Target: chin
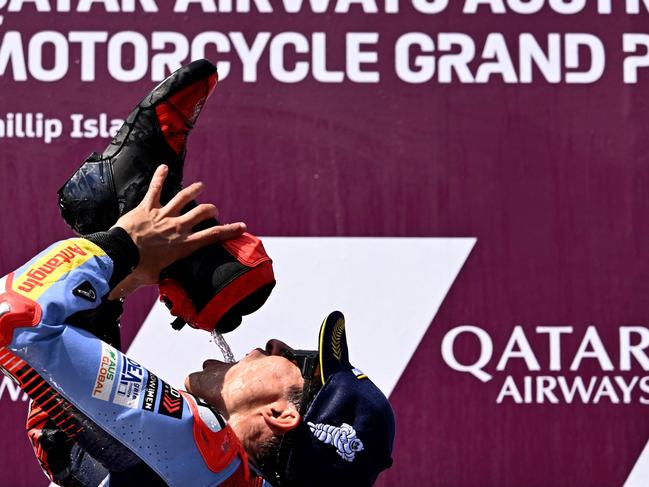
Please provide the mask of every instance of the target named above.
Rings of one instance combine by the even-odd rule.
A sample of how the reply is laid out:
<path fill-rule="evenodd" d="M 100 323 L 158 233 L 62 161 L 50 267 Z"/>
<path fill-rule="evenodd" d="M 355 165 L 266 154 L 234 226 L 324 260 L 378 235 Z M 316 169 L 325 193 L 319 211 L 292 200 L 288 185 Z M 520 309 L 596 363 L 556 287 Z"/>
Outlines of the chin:
<path fill-rule="evenodd" d="M 186 377 L 184 380 L 184 386 L 186 391 L 192 393 L 190 385 L 190 378 L 191 377 L 187 376 Z"/>

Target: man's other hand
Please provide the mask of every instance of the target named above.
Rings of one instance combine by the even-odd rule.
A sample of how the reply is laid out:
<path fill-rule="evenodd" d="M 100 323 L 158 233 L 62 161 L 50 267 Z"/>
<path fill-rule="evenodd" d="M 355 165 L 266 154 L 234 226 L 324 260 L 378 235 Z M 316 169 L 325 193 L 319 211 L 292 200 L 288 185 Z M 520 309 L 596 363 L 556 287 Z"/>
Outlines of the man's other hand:
<path fill-rule="evenodd" d="M 200 204 L 182 215 L 181 210 L 201 193 L 203 188 L 203 183 L 194 183 L 180 191 L 165 205 L 161 206 L 160 200 L 163 184 L 168 172 L 167 165 L 161 165 L 156 170 L 144 199 L 138 206 L 121 217 L 114 226 L 123 228 L 129 235 L 139 250 L 140 260 L 136 269 L 111 292 L 109 299 L 116 299 L 129 294 L 139 287 L 157 283 L 162 270 L 177 260 L 187 256 L 203 246 L 237 237 L 246 232 L 246 225 L 242 222 L 215 226 L 193 233 L 192 228 L 204 220 L 217 217 L 218 211 L 213 204 Z"/>

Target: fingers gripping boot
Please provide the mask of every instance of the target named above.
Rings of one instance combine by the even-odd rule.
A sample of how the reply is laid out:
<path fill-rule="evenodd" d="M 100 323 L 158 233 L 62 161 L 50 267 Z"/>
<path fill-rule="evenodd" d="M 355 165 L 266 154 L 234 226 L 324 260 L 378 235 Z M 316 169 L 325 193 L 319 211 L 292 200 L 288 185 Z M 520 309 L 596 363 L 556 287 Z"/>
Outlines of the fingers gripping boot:
<path fill-rule="evenodd" d="M 272 262 L 266 252 L 260 239 L 245 232 L 242 236 L 225 242 L 221 245 L 212 245 L 199 250 L 187 258 L 178 261 L 163 271 L 160 283 L 160 296 L 173 315 L 180 318 L 173 323 L 174 328 L 182 327 L 185 322 L 194 327 L 210 331 L 216 328 L 221 334 L 231 331 L 241 324 L 241 318 L 259 309 L 267 299 L 275 284 Z"/>

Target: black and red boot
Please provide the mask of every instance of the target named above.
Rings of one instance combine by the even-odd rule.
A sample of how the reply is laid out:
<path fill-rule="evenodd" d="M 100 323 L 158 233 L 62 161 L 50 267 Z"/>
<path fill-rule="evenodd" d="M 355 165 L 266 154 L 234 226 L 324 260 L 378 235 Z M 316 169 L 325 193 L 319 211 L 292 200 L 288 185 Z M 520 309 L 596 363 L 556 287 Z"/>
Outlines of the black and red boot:
<path fill-rule="evenodd" d="M 131 113 L 103 153 L 93 153 L 62 187 L 59 191 L 59 204 L 63 218 L 79 235 L 108 230 L 118 218 L 138 205 L 145 194 L 156 168 L 161 164 L 167 164 L 170 169 L 163 188 L 161 202 L 165 205 L 182 187 L 182 178 L 187 139 L 207 99 L 213 91 L 217 82 L 216 66 L 206 60 L 197 60 L 177 70 L 150 92 Z M 178 328 L 186 322 L 196 328 L 228 332 L 240 325 L 242 316 L 258 309 L 266 300 L 275 284 L 272 263 L 258 238 L 247 233 L 236 239 L 204 248 L 164 270 L 161 276 L 160 288 L 161 298 L 177 318 L 174 327 Z M 213 219 L 202 223 L 202 227 L 217 225 L 218 221 Z"/>
<path fill-rule="evenodd" d="M 59 204 L 63 218 L 79 234 L 88 234 L 109 228 L 122 215 L 139 204 L 158 165 L 164 163 L 169 166 L 169 172 L 163 189 L 162 202 L 166 202 L 181 189 L 183 166 L 186 150 L 187 137 L 200 113 L 205 102 L 216 86 L 217 74 L 215 66 L 207 60 L 199 60 L 177 70 L 149 93 L 130 114 L 118 132 L 102 154 L 92 153 L 59 191 Z"/>

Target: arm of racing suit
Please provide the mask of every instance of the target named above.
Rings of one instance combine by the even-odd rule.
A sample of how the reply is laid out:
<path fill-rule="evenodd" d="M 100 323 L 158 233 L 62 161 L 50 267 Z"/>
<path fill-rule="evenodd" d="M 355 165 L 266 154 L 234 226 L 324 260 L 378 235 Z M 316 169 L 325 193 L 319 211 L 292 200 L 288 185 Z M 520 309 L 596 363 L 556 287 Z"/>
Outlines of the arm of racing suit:
<path fill-rule="evenodd" d="M 41 468 L 49 480 L 62 487 L 90 487 L 103 485 L 138 486 L 144 485 L 153 487 L 166 485 L 156 473 L 142 461 L 126 470 L 111 472 L 66 435 L 36 402 L 30 401 L 29 410 L 26 426 L 27 434 Z M 108 344 L 120 350 L 120 322 L 123 311 L 123 299 L 103 301 L 98 307 L 90 310 L 78 312 L 67 320 L 70 324 L 88 331 Z"/>
<path fill-rule="evenodd" d="M 255 485 L 250 483 L 246 457 L 239 440 L 220 415 L 199 399 L 174 389 L 136 362 L 84 330 L 69 325 L 69 318 L 79 312 L 94 309 L 109 292 L 137 263 L 137 250 L 125 231 L 117 228 L 107 232 L 56 243 L 14 272 L 0 279 L 0 369 L 15 380 L 69 438 L 112 470 L 127 470 L 142 460 L 170 485 L 186 485 L 190 478 L 192 485 Z"/>

